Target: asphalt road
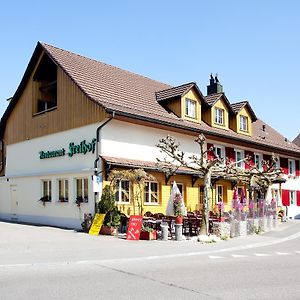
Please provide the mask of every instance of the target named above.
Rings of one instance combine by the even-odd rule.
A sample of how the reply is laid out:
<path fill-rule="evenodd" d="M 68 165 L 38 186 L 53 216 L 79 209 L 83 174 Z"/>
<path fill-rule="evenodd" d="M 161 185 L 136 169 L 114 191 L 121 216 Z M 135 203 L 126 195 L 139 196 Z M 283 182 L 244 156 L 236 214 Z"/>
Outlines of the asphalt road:
<path fill-rule="evenodd" d="M 167 241 L 127 241 L 116 237 L 94 236 L 62 229 L 14 224 L 0 222 L 0 299 L 198 299 L 300 299 L 300 221 L 290 221 L 277 227 L 277 230 L 265 234 L 233 239 L 212 244 L 201 244 L 195 241 Z"/>

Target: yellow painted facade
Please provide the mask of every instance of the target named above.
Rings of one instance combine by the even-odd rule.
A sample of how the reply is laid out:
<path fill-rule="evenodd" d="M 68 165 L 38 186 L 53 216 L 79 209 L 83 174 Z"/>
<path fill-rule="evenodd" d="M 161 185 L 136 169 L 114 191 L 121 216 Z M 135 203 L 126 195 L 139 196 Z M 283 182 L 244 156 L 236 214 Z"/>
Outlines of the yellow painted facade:
<path fill-rule="evenodd" d="M 201 122 L 201 100 L 193 89 L 190 90 L 190 91 L 183 96 L 181 98 L 181 117 L 187 120 L 199 123 Z M 194 118 L 190 117 L 186 115 L 186 100 L 189 99 L 195 101 L 196 105 L 196 117 Z"/>
<path fill-rule="evenodd" d="M 229 127 L 229 114 L 228 109 L 223 99 L 221 99 L 223 98 L 219 99 L 211 109 L 211 119 L 212 121 L 211 126 L 218 128 L 224 129 L 228 129 Z M 216 108 L 222 109 L 224 112 L 224 116 L 223 114 L 224 120 L 222 121 L 224 121 L 223 125 L 218 124 L 215 122 L 216 112 Z"/>
<path fill-rule="evenodd" d="M 183 191 L 182 193 L 187 211 L 200 211 L 202 207 L 200 187 L 203 186 L 203 179 L 198 179 L 192 186 L 192 177 L 189 175 L 179 175 L 171 176 L 167 184 L 165 176 L 163 173 L 155 172 L 148 172 L 155 177 L 158 184 L 158 203 L 148 204 L 144 204 L 144 192 L 142 195 L 142 215 L 149 211 L 152 213 L 161 213 L 165 214 L 171 190 L 172 185 L 175 180 L 178 185 L 182 185 Z M 210 205 L 210 210 L 213 211 L 217 202 L 216 190 L 217 186 L 222 186 L 223 192 L 223 199 L 225 211 L 231 210 L 233 192 L 231 182 L 224 180 L 218 180 L 211 190 L 210 197 L 211 198 Z M 126 203 L 117 203 L 117 206 L 120 211 L 128 215 L 140 214 L 140 211 L 138 203 L 134 203 L 133 195 L 130 195 L 130 202 Z M 133 193 L 135 194 L 137 190 L 137 186 L 133 185 Z M 104 181 L 104 186 L 111 183 L 108 181 Z"/>
<path fill-rule="evenodd" d="M 237 128 L 236 132 L 242 134 L 252 136 L 252 123 L 251 116 L 247 108 L 245 106 L 244 109 L 243 107 L 239 113 L 238 113 L 236 117 L 237 125 L 238 125 Z M 245 131 L 240 129 L 240 116 L 242 116 L 246 117 L 248 121 L 247 125 L 247 129 L 249 130 Z"/>

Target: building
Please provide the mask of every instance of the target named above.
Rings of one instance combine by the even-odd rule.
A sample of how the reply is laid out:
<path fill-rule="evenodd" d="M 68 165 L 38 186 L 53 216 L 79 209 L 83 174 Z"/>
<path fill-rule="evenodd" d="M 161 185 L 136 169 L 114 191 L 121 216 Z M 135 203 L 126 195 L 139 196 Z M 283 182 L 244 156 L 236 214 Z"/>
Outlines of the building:
<path fill-rule="evenodd" d="M 285 138 L 257 117 L 248 102 L 230 103 L 226 96 L 218 79 L 211 76 L 206 97 L 202 93 L 195 82 L 191 82 L 175 87 L 45 44 L 38 43 L 22 79 L 1 120 L 0 135 L 1 147 L 0 176 L 0 218 L 74 228 L 79 228 L 84 213 L 93 213 L 100 195 L 93 192 L 92 174 L 101 171 L 100 186 L 105 184 L 110 170 L 142 167 L 157 179 L 146 184 L 143 199 L 143 211 L 164 212 L 169 195 L 172 182 L 176 180 L 182 192 L 188 210 L 198 210 L 201 206 L 203 187 L 203 180 L 183 171 L 169 178 L 158 170 L 156 159 L 161 155 L 156 145 L 160 138 L 170 134 L 179 140 L 184 151 L 196 154 L 198 150 L 194 140 L 200 132 L 206 136 L 208 146 L 213 145 L 216 154 L 238 160 L 249 154 L 253 162 L 259 166 L 261 159 L 268 159 L 272 153 L 278 154 L 287 181 L 280 186 L 275 184 L 273 188 L 282 194 L 283 205 L 287 206 L 289 216 L 294 217 L 300 214 L 300 187 L 299 170 L 300 148 Z M 233 185 L 230 181 L 220 180 L 215 182 L 212 191 L 212 205 L 221 199 L 230 210 Z M 129 182 L 120 181 L 116 195 L 119 208 L 128 215 L 137 213 L 137 208 L 131 204 Z"/>

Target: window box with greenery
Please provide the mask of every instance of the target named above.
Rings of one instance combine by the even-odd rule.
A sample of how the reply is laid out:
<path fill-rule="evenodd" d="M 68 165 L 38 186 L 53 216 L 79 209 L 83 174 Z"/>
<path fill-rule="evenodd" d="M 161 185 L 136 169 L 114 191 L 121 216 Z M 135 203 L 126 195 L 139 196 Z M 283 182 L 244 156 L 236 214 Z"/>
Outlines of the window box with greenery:
<path fill-rule="evenodd" d="M 46 196 L 41 197 L 41 198 L 39 199 L 40 203 L 41 201 L 44 207 L 47 202 L 51 202 L 51 197 L 46 195 Z"/>
<path fill-rule="evenodd" d="M 156 240 L 157 238 L 157 231 L 155 229 L 145 226 L 143 226 L 140 234 L 140 240 Z"/>

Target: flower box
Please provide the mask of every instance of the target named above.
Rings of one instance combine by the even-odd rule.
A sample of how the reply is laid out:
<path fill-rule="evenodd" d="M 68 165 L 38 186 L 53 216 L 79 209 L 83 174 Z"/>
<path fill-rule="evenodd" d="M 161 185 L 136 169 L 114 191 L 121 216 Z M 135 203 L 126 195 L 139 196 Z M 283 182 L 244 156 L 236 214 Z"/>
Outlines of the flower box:
<path fill-rule="evenodd" d="M 116 235 L 117 233 L 117 228 L 115 227 L 111 227 L 103 225 L 102 226 L 100 230 L 100 234 L 105 235 Z"/>
<path fill-rule="evenodd" d="M 150 232 L 148 231 L 141 231 L 140 236 L 140 240 L 156 240 L 157 238 L 157 233 L 155 230 Z"/>

